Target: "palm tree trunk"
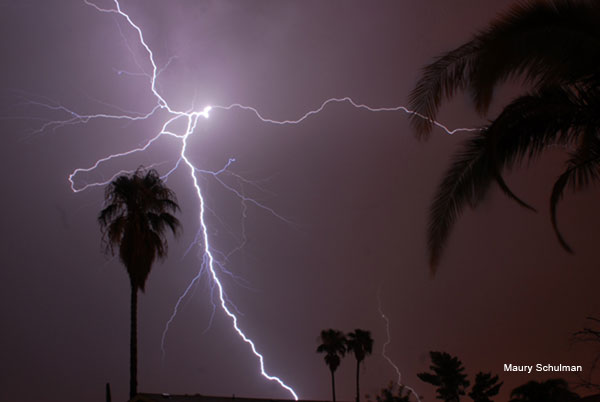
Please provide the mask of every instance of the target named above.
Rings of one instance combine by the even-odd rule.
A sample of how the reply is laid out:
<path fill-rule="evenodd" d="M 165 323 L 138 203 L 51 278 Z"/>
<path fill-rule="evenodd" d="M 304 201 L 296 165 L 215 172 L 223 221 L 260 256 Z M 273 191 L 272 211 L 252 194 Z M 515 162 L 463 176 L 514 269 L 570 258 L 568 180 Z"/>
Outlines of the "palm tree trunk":
<path fill-rule="evenodd" d="M 131 312 L 130 347 L 130 400 L 137 394 L 137 288 L 133 283 L 131 286 Z"/>
<path fill-rule="evenodd" d="M 334 371 L 335 370 L 330 370 L 331 372 L 332 388 L 332 392 L 333 402 L 336 402 L 335 386 Z"/>
<path fill-rule="evenodd" d="M 359 394 L 360 396 L 359 389 L 359 372 L 360 362 L 361 361 L 357 360 L 356 380 L 356 402 L 360 402 L 360 399 Z"/>

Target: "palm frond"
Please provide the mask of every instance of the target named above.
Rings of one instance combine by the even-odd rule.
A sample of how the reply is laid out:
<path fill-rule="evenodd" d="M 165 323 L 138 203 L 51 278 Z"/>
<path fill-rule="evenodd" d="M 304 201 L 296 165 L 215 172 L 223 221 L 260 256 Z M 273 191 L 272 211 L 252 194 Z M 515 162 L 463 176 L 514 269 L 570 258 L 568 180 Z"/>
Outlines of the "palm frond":
<path fill-rule="evenodd" d="M 600 119 L 596 113 L 600 104 L 600 96 L 595 89 L 584 90 L 576 87 L 552 87 L 536 91 L 518 98 L 508 105 L 496 119 L 473 139 L 466 141 L 464 149 L 455 159 L 439 187 L 430 211 L 428 242 L 430 257 L 430 267 L 434 273 L 451 228 L 466 204 L 475 208 L 488 190 L 491 181 L 495 181 L 506 195 L 528 209 L 535 209 L 514 194 L 502 177 L 502 172 L 525 160 L 532 161 L 550 146 L 555 144 L 564 145 L 576 143 L 590 130 L 594 132 L 600 127 Z"/>
<path fill-rule="evenodd" d="M 475 39 L 446 54 L 435 62 L 425 67 L 422 74 L 415 87 L 409 96 L 409 106 L 415 113 L 410 115 L 410 121 L 418 136 L 426 139 L 431 131 L 437 112 L 442 101 L 452 97 L 457 91 L 466 88 L 466 72 L 471 68 L 472 60 L 475 56 L 479 48 L 479 40 Z"/>
<path fill-rule="evenodd" d="M 574 95 L 572 90 L 560 87 L 545 88 L 520 97 L 504 108 L 503 112 L 480 134 L 488 137 L 492 161 L 490 165 L 494 178 L 503 192 L 522 206 L 535 211 L 536 210 L 513 193 L 502 177 L 502 170 L 509 169 L 526 159 L 531 162 L 549 146 L 556 144 L 566 144 L 575 141 L 580 131 L 580 126 L 586 126 L 590 124 L 589 112 L 596 112 L 581 103 L 581 99 Z"/>
<path fill-rule="evenodd" d="M 538 88 L 559 84 L 573 84 L 597 72 L 600 59 L 600 30 L 598 23 L 600 16 L 600 5 L 593 1 L 554 0 L 550 1 L 531 1 L 518 3 L 505 14 L 492 23 L 488 29 L 477 35 L 480 46 L 473 64 L 477 66 L 469 71 L 469 89 L 479 112 L 486 113 L 495 86 L 513 76 L 522 76 Z"/>
<path fill-rule="evenodd" d="M 493 161 L 491 167 L 498 172 L 526 159 L 531 162 L 551 145 L 568 145 L 580 142 L 579 150 L 569 163 L 569 168 L 556 182 L 551 199 L 552 219 L 553 227 L 562 246 L 568 251 L 573 252 L 557 229 L 556 222 L 555 208 L 567 183 L 573 179 L 572 175 L 579 176 L 582 186 L 592 179 L 591 172 L 598 148 L 597 132 L 600 127 L 600 118 L 597 111 L 600 106 L 600 95 L 597 88 L 583 89 L 574 85 L 573 87 L 549 87 L 519 98 L 506 107 L 500 115 L 487 129 L 487 134 L 490 138 Z M 497 180 L 503 190 L 510 196 L 500 174 L 496 173 Z"/>
<path fill-rule="evenodd" d="M 98 221 L 101 227 L 107 226 L 114 218 L 120 214 L 121 206 L 119 203 L 114 202 L 108 204 L 100 213 L 98 217 Z"/>
<path fill-rule="evenodd" d="M 593 139 L 592 141 L 583 143 L 567 162 L 567 168 L 556 181 L 553 188 L 550 200 L 551 220 L 553 228 L 560 243 L 567 252 L 572 253 L 574 252 L 562 235 L 558 227 L 557 216 L 556 212 L 558 203 L 563 197 L 564 190 L 569 184 L 574 191 L 583 189 L 588 186 L 590 182 L 600 180 L 600 146 L 595 134 L 590 135 Z"/>
<path fill-rule="evenodd" d="M 452 226 L 462 211 L 465 205 L 476 206 L 486 194 L 493 179 L 493 174 L 491 173 L 488 142 L 486 136 L 477 136 L 465 141 L 462 151 L 458 153 L 449 169 L 438 187 L 436 195 L 430 209 L 428 235 L 428 248 L 430 255 L 430 269 L 434 273 Z"/>
<path fill-rule="evenodd" d="M 125 216 L 118 216 L 109 223 L 106 227 L 106 232 L 103 238 L 106 248 L 114 254 L 114 246 L 119 245 L 123 236 L 124 231 L 127 223 Z"/>
<path fill-rule="evenodd" d="M 580 135 L 596 120 L 594 107 L 583 103 L 580 94 L 570 88 L 555 86 L 542 89 L 520 97 L 510 103 L 494 121 L 486 128 L 486 134 L 489 138 L 494 164 L 501 169 L 508 168 L 526 159 L 530 162 L 534 160 L 551 145 L 565 145 L 575 142 Z"/>
<path fill-rule="evenodd" d="M 441 101 L 454 95 L 457 90 L 468 90 L 479 113 L 486 113 L 495 88 L 500 83 L 513 76 L 522 76 L 537 88 L 560 84 L 574 84 L 597 79 L 598 66 L 600 62 L 600 26 L 597 22 L 600 18 L 600 3 L 592 1 L 553 0 L 549 1 L 532 1 L 519 3 L 490 25 L 488 29 L 477 34 L 467 43 L 447 53 L 425 68 L 409 98 L 409 106 L 417 113 L 411 116 L 411 123 L 419 137 L 426 137 L 430 131 Z"/>

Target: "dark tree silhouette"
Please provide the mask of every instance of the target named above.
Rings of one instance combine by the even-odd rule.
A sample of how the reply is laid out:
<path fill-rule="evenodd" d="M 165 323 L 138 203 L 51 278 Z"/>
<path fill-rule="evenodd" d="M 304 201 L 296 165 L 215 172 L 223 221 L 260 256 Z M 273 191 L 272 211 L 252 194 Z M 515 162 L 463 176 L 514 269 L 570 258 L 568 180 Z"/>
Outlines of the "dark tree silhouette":
<path fill-rule="evenodd" d="M 317 349 L 317 353 L 325 353 L 324 359 L 331 372 L 332 394 L 333 402 L 336 402 L 335 383 L 335 378 L 334 374 L 346 352 L 346 338 L 342 331 L 331 329 L 326 330 L 322 330 L 320 334 L 320 344 Z"/>
<path fill-rule="evenodd" d="M 355 331 L 347 334 L 347 351 L 353 353 L 357 361 L 356 372 L 356 402 L 360 402 L 360 394 L 359 379 L 360 365 L 366 356 L 372 354 L 373 340 L 369 331 L 359 329 L 355 329 Z"/>
<path fill-rule="evenodd" d="M 530 86 L 530 91 L 512 101 L 500 114 L 472 138 L 466 140 L 440 184 L 430 210 L 428 234 L 428 246 L 431 267 L 434 272 L 451 229 L 466 204 L 475 208 L 483 199 L 491 185 L 496 182 L 504 193 L 525 207 L 533 209 L 514 194 L 503 180 L 501 172 L 526 159 L 534 159 L 551 144 L 574 148 L 569 155 L 564 173 L 557 179 L 550 199 L 552 224 L 561 245 L 568 251 L 573 252 L 559 232 L 556 217 L 556 207 L 568 184 L 574 189 L 581 189 L 600 178 L 600 139 L 598 135 L 600 122 L 600 2 L 588 0 L 532 0 L 519 3 L 468 42 L 442 56 L 426 67 L 410 96 L 410 106 L 416 113 L 410 117 L 419 138 L 427 138 L 442 101 L 453 96 L 459 89 L 469 92 L 479 114 L 486 114 L 496 86 L 511 77 L 522 76 Z"/>
<path fill-rule="evenodd" d="M 118 254 L 128 273 L 131 287 L 130 365 L 130 399 L 137 395 L 137 296 L 138 290 L 144 291 L 144 286 L 154 261 L 163 258 L 167 255 L 167 242 L 165 236 L 168 229 L 178 235 L 180 224 L 178 219 L 170 213 L 180 210 L 175 195 L 162 181 L 154 169 L 146 170 L 139 168 L 134 174 L 118 176 L 107 187 L 105 193 L 105 206 L 98 216 L 98 221 L 101 227 L 106 251 L 114 255 L 118 246 Z"/>
<path fill-rule="evenodd" d="M 490 373 L 480 372 L 476 374 L 475 382 L 472 387 L 472 388 L 468 395 L 475 402 L 492 402 L 491 397 L 495 396 L 498 394 L 503 382 L 498 383 L 499 376 L 494 376 Z"/>
<path fill-rule="evenodd" d="M 449 402 L 459 402 L 460 396 L 465 395 L 465 390 L 469 385 L 466 374 L 463 373 L 465 369 L 459 359 L 445 352 L 430 351 L 430 355 L 432 363 L 430 367 L 431 373 L 417 373 L 418 378 L 437 387 L 436 390 L 436 398 Z"/>
<path fill-rule="evenodd" d="M 411 392 L 403 385 L 398 385 L 397 390 L 396 389 L 396 385 L 394 382 L 390 382 L 389 385 L 381 390 L 379 395 L 376 395 L 376 402 L 410 402 L 410 396 Z M 371 402 L 370 400 L 367 402 Z"/>
<path fill-rule="evenodd" d="M 600 319 L 593 317 L 586 317 L 590 324 L 589 326 L 585 326 L 582 330 L 578 331 L 573 334 L 573 340 L 582 343 L 591 343 L 596 345 L 597 347 L 596 351 L 592 353 L 593 357 L 592 358 L 590 369 L 588 370 L 586 375 L 579 375 L 579 386 L 583 388 L 599 391 L 600 389 L 600 384 L 597 379 L 594 379 L 594 375 L 597 374 L 598 368 L 600 364 L 600 349 L 597 348 L 600 346 Z"/>
<path fill-rule="evenodd" d="M 543 382 L 531 381 L 514 389 L 511 393 L 511 398 L 510 402 L 568 402 L 573 401 L 579 398 L 577 394 L 569 390 L 567 382 L 562 379 L 551 379 Z"/>

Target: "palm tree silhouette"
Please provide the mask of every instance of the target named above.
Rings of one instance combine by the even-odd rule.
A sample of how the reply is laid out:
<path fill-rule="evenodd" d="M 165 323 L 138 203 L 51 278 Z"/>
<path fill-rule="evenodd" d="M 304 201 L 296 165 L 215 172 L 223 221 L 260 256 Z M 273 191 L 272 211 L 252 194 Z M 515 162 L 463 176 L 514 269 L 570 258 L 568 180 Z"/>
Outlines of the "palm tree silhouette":
<path fill-rule="evenodd" d="M 498 394 L 503 382 L 498 383 L 499 378 L 498 375 L 493 376 L 489 373 L 478 372 L 476 375 L 475 382 L 471 390 L 468 395 L 475 402 L 492 402 L 491 397 L 495 396 Z"/>
<path fill-rule="evenodd" d="M 432 364 L 429 367 L 432 372 L 417 373 L 417 377 L 423 381 L 436 386 L 436 398 L 448 402 L 459 402 L 460 396 L 465 395 L 465 391 L 471 383 L 467 380 L 467 375 L 464 373 L 465 369 L 460 360 L 456 357 L 445 352 L 431 351 L 429 352 Z"/>
<path fill-rule="evenodd" d="M 336 402 L 335 385 L 335 379 L 334 374 L 346 352 L 346 336 L 340 331 L 332 329 L 327 330 L 322 330 L 320 334 L 320 339 L 321 343 L 317 349 L 317 353 L 325 353 L 324 359 L 331 372 L 332 394 L 333 402 Z"/>
<path fill-rule="evenodd" d="M 577 394 L 569 390 L 568 383 L 562 379 L 551 379 L 541 382 L 531 381 L 514 389 L 511 393 L 511 398 L 510 402 L 569 402 L 580 398 Z"/>
<path fill-rule="evenodd" d="M 589 1 L 557 0 L 519 2 L 519 3 L 468 42 L 444 55 L 426 67 L 410 96 L 410 106 L 416 113 L 410 118 L 419 138 L 427 138 L 442 100 L 450 98 L 459 90 L 468 90 L 478 112 L 483 115 L 487 112 L 495 87 L 512 76 L 523 76 L 531 87 L 530 91 L 514 100 L 488 125 L 472 138 L 465 140 L 462 150 L 458 153 L 439 186 L 430 211 L 428 233 L 428 246 L 431 268 L 435 271 L 451 228 L 465 206 L 476 207 L 483 199 L 491 184 L 495 181 L 504 193 L 526 208 L 534 209 L 513 193 L 503 180 L 501 172 L 526 159 L 533 159 L 550 145 L 574 147 L 567 160 L 565 172 L 557 179 L 550 199 L 552 224 L 561 245 L 568 251 L 573 252 L 559 232 L 556 217 L 556 206 L 566 186 L 581 189 L 600 178 L 600 141 L 598 137 L 600 96 L 600 2 Z"/>
<path fill-rule="evenodd" d="M 139 168 L 131 175 L 122 175 L 114 179 L 107 187 L 105 193 L 105 206 L 98 216 L 106 251 L 114 255 L 118 246 L 118 254 L 128 273 L 131 287 L 130 365 L 130 399 L 137 395 L 137 296 L 138 290 L 144 291 L 144 286 L 154 261 L 166 257 L 167 251 L 166 231 L 170 230 L 177 236 L 180 226 L 179 220 L 171 213 L 179 210 L 175 195 L 162 181 L 154 169 L 146 170 Z"/>
<path fill-rule="evenodd" d="M 359 329 L 355 329 L 355 331 L 347 334 L 347 351 L 353 353 L 357 361 L 356 372 L 356 402 L 360 402 L 359 383 L 359 379 L 360 365 L 366 356 L 372 354 L 373 340 L 369 331 Z"/>

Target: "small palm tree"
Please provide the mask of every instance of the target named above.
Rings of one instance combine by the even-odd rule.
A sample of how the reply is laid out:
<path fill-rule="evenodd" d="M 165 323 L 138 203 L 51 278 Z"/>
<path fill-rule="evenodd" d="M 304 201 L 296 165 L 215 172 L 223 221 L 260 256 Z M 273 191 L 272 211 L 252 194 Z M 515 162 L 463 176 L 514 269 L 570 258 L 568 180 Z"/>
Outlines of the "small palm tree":
<path fill-rule="evenodd" d="M 340 331 L 332 329 L 322 330 L 320 334 L 320 339 L 321 343 L 317 349 L 317 353 L 325 353 L 324 359 L 331 372 L 332 394 L 333 402 L 336 402 L 335 383 L 335 379 L 334 374 L 346 352 L 346 339 L 344 334 Z"/>
<path fill-rule="evenodd" d="M 515 99 L 488 125 L 472 138 L 467 139 L 439 186 L 430 211 L 428 234 L 428 245 L 431 269 L 435 270 L 452 226 L 466 205 L 476 207 L 494 182 L 510 197 L 526 208 L 533 209 L 514 194 L 503 180 L 501 173 L 523 160 L 535 158 L 550 145 L 572 146 L 574 150 L 569 156 L 564 173 L 557 179 L 550 199 L 553 227 L 561 244 L 567 251 L 572 251 L 559 232 L 556 219 L 556 206 L 566 186 L 570 185 L 575 189 L 583 188 L 593 181 L 600 180 L 600 117 L 600 2 L 585 0 L 530 0 L 517 3 L 511 10 L 465 44 L 447 53 L 426 67 L 410 97 L 410 106 L 416 113 L 410 118 L 419 138 L 427 138 L 442 100 L 453 96 L 458 90 L 466 90 L 470 93 L 478 113 L 485 115 L 492 99 L 495 87 L 512 76 L 523 76 L 531 85 L 531 91 Z"/>
<path fill-rule="evenodd" d="M 138 290 L 144 291 L 144 286 L 154 261 L 166 257 L 167 251 L 166 230 L 178 234 L 180 224 L 177 218 L 171 214 L 179 210 L 175 195 L 162 181 L 154 169 L 146 170 L 140 168 L 131 175 L 122 175 L 114 179 L 107 187 L 105 193 L 105 206 L 97 218 L 102 230 L 103 241 L 106 246 L 106 251 L 114 255 L 116 246 L 121 261 L 125 267 L 129 276 L 131 288 L 130 363 L 130 399 L 137 395 L 137 296 Z"/>
<path fill-rule="evenodd" d="M 355 331 L 347 334 L 347 351 L 353 353 L 357 361 L 356 372 L 356 402 L 360 402 L 359 379 L 360 365 L 366 356 L 372 353 L 373 342 L 374 342 L 369 331 L 359 329 L 355 329 Z"/>

